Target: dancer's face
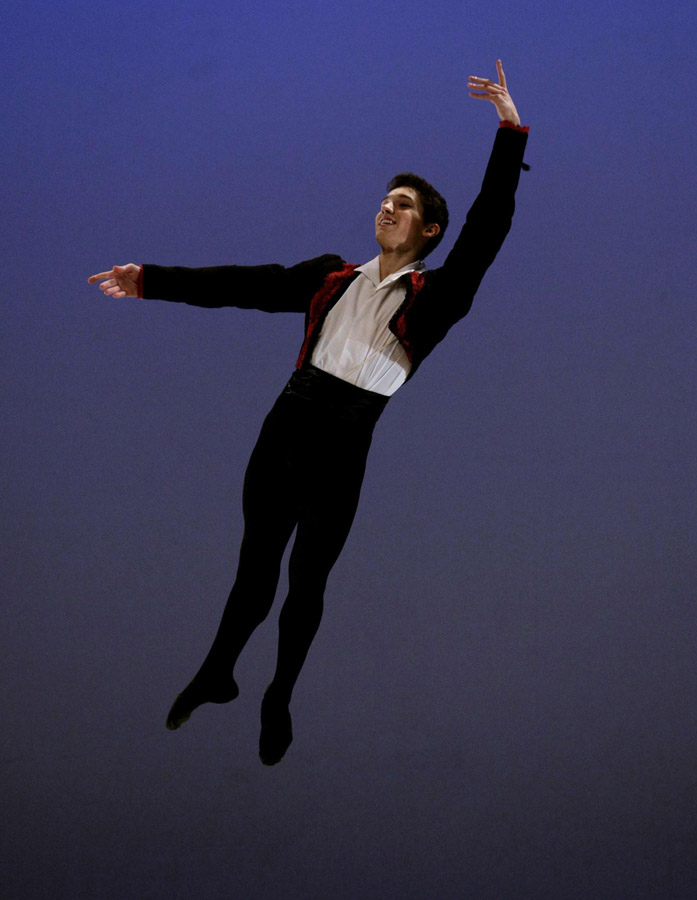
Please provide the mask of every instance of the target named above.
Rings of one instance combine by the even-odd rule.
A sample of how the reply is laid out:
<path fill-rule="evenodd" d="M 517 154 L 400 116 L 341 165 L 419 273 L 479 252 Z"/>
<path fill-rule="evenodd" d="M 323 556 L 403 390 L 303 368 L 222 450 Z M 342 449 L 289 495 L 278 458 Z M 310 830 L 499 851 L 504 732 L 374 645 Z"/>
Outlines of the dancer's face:
<path fill-rule="evenodd" d="M 421 199 L 417 191 L 410 187 L 404 186 L 393 189 L 382 201 L 379 212 L 376 217 L 376 238 L 382 249 L 390 251 L 398 250 L 403 253 L 414 254 L 414 258 L 418 258 L 422 249 L 429 239 L 441 230 L 437 224 L 424 225 L 423 210 Z"/>

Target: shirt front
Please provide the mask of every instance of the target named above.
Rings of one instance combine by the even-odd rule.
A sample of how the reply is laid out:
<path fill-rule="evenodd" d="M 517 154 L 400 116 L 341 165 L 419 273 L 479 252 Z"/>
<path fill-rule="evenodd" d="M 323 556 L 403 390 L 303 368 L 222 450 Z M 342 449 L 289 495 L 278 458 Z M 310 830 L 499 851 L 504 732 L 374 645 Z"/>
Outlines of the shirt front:
<path fill-rule="evenodd" d="M 402 277 L 413 271 L 420 272 L 426 270 L 423 261 L 415 261 L 380 281 L 379 256 L 354 270 L 358 275 L 325 319 L 311 362 L 315 367 L 366 390 L 390 396 L 405 382 L 410 370 L 410 362 L 398 339 L 389 329 L 389 322 L 403 301 L 407 291 Z"/>

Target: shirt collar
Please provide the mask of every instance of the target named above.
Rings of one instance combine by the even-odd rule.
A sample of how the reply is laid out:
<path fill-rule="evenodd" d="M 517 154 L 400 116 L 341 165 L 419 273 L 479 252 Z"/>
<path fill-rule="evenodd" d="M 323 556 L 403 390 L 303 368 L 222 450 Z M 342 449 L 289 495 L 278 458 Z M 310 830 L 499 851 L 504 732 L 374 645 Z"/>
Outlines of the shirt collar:
<path fill-rule="evenodd" d="M 355 271 L 364 274 L 371 282 L 376 289 L 385 287 L 400 279 L 404 275 L 413 271 L 421 272 L 425 270 L 426 266 L 422 260 L 413 261 L 396 272 L 390 275 L 380 282 L 379 263 L 379 255 L 370 261 L 356 268 Z"/>

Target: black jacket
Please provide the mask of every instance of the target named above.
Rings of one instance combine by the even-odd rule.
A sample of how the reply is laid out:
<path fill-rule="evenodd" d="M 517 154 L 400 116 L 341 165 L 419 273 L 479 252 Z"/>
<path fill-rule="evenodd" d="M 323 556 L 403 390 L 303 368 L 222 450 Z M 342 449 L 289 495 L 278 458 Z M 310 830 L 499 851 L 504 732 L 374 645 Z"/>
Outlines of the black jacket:
<path fill-rule="evenodd" d="M 527 131 L 510 127 L 499 127 L 480 192 L 467 214 L 466 221 L 454 246 L 441 267 L 406 276 L 406 297 L 388 325 L 404 348 L 411 363 L 410 378 L 421 362 L 443 338 L 451 327 L 468 312 L 483 276 L 493 261 L 510 229 L 515 206 L 514 200 L 527 139 Z M 165 267 L 149 264 L 142 266 L 142 296 L 212 308 L 230 306 L 274 312 L 305 312 L 305 338 L 297 364 L 299 369 L 308 363 L 327 314 L 338 301 L 355 276 L 353 267 L 337 255 L 325 255 L 287 268 L 280 265 L 246 266 L 225 266 L 201 268 Z"/>

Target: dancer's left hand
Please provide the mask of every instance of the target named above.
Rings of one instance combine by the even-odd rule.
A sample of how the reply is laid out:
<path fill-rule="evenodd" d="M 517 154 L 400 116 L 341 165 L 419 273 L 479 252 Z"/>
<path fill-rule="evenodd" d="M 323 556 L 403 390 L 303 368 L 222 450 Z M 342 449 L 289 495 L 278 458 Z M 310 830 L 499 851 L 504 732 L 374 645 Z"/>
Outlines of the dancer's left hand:
<path fill-rule="evenodd" d="M 469 76 L 468 81 L 469 94 L 473 97 L 493 102 L 500 118 L 513 124 L 520 125 L 521 121 L 514 103 L 508 91 L 505 76 L 500 58 L 496 63 L 498 75 L 498 85 L 489 79 L 476 76 Z"/>

